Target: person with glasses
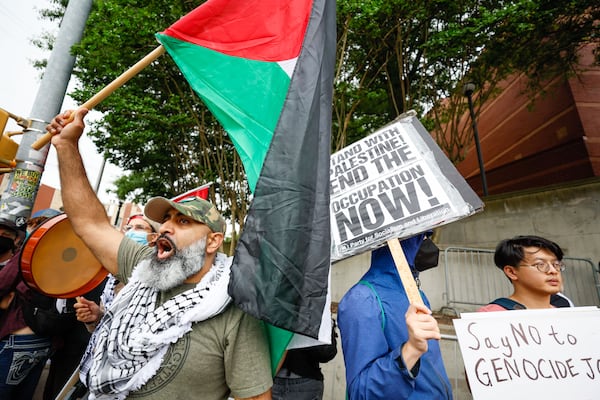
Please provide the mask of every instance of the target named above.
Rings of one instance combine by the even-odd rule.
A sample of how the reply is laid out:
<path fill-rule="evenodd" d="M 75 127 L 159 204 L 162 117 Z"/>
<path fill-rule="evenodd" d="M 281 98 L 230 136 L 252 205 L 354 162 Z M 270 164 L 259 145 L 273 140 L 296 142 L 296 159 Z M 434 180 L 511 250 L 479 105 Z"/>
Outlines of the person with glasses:
<path fill-rule="evenodd" d="M 134 214 L 128 218 L 126 225 L 124 226 L 124 230 L 125 236 L 130 238 L 133 240 L 143 244 L 147 244 L 148 240 L 147 238 L 148 234 L 156 233 L 157 229 L 156 224 L 152 221 L 147 218 L 142 214 Z"/>
<path fill-rule="evenodd" d="M 563 252 L 560 246 L 552 241 L 538 236 L 528 235 L 503 240 L 497 245 L 494 256 L 494 261 L 497 267 L 501 269 L 513 285 L 514 291 L 509 297 L 497 299 L 482 307 L 477 311 L 498 311 L 520 309 L 531 309 L 552 308 L 556 307 L 552 302 L 552 297 L 557 295 L 561 290 L 563 284 L 562 273 L 566 267 L 562 260 Z"/>

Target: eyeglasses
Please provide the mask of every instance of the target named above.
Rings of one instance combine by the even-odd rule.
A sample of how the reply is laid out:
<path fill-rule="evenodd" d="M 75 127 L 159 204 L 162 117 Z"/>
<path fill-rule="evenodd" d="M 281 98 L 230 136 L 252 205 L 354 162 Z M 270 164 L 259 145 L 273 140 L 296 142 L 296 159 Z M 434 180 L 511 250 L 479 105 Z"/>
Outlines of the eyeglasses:
<path fill-rule="evenodd" d="M 127 225 L 124 227 L 125 231 L 128 231 L 133 229 L 135 231 L 141 231 L 152 232 L 152 229 L 146 226 L 138 224 L 135 224 L 131 225 Z"/>
<path fill-rule="evenodd" d="M 539 271 L 543 273 L 546 273 L 550 271 L 550 267 L 552 267 L 557 271 L 563 272 L 566 268 L 566 265 L 561 261 L 539 261 L 535 263 L 530 265 L 522 264 L 518 266 L 533 267 L 534 267 Z"/>

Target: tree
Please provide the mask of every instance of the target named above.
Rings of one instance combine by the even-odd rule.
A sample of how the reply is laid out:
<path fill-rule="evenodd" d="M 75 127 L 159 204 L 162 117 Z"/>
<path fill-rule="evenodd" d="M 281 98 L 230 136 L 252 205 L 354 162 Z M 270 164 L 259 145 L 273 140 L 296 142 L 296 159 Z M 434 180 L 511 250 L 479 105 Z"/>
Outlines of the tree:
<path fill-rule="evenodd" d="M 599 6 L 591 0 L 572 0 L 566 3 L 547 0 L 478 1 L 470 0 L 337 0 L 338 35 L 336 77 L 334 90 L 332 150 L 336 151 L 365 136 L 413 108 L 452 161 L 461 161 L 471 138 L 467 125 L 460 123 L 467 106 L 461 87 L 470 80 L 480 89 L 474 98 L 477 109 L 496 94 L 498 83 L 511 74 L 522 73 L 530 78 L 530 93 L 538 92 L 549 77 L 567 77 L 574 72 L 579 48 L 584 43 L 593 43 L 597 51 Z M 227 135 L 196 96 L 169 57 L 163 56 L 97 107 L 104 115 L 91 132 L 97 147 L 106 153 L 107 159 L 131 171 L 116 182 L 118 197 L 141 202 L 154 195 L 173 196 L 206 181 L 216 181 L 212 196 L 228 214 L 234 227 L 242 227 L 250 196 L 241 163 Z M 197 6 L 202 1 L 130 0 L 104 0 L 95 2 L 82 42 L 73 49 L 77 57 L 75 73 L 80 83 L 72 96 L 82 103 L 157 46 L 154 35 Z M 56 18 L 61 15 L 59 11 L 48 11 L 47 16 Z"/>
<path fill-rule="evenodd" d="M 108 160 L 129 171 L 115 182 L 118 198 L 143 203 L 153 196 L 171 197 L 210 181 L 215 183 L 211 188 L 211 198 L 231 221 L 233 228 L 231 249 L 235 248 L 238 229 L 242 227 L 247 211 L 250 196 L 242 164 L 227 135 L 190 87 L 170 57 L 165 55 L 146 68 L 96 107 L 104 116 L 92 124 L 90 135 Z M 77 78 L 77 88 L 70 94 L 78 103 L 83 103 L 159 45 L 153 35 L 164 29 L 197 6 L 201 1 L 168 2 L 155 0 L 127 6 L 121 1 L 95 1 L 81 43 L 73 48 L 76 59 L 74 74 Z M 57 9 L 45 11 L 49 18 L 59 17 L 64 9 L 64 2 L 56 1 Z"/>
<path fill-rule="evenodd" d="M 415 109 L 429 130 L 438 130 L 437 141 L 453 161 L 460 161 L 471 138 L 465 126 L 459 122 L 467 107 L 462 89 L 464 83 L 471 81 L 481 88 L 475 99 L 477 108 L 497 94 L 497 83 L 512 73 L 524 73 L 530 79 L 529 95 L 539 90 L 546 79 L 558 76 L 567 77 L 575 71 L 578 50 L 583 43 L 598 43 L 599 6 L 594 1 L 576 0 L 566 3 L 547 0 L 471 1 L 372 0 L 368 1 L 338 0 L 338 64 L 334 108 L 334 150 L 338 150 L 410 109 Z M 446 126 L 447 131 L 439 132 L 440 126 Z"/>

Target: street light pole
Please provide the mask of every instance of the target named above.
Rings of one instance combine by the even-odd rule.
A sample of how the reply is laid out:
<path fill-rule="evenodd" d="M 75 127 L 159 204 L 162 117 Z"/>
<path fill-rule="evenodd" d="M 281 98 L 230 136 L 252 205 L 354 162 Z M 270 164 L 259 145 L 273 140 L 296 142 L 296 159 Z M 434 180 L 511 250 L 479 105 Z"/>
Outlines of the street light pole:
<path fill-rule="evenodd" d="M 463 90 L 464 95 L 467 97 L 472 124 L 477 156 L 478 160 L 484 196 L 488 196 L 487 184 L 484 166 L 480 144 L 477 125 L 476 118 L 473 106 L 472 95 L 475 89 L 475 85 L 472 83 L 468 83 L 464 85 Z"/>
<path fill-rule="evenodd" d="M 17 164 L 15 169 L 8 175 L 8 184 L 0 199 L 0 217 L 13 221 L 18 227 L 24 227 L 31 214 L 40 184 L 50 146 L 33 150 L 31 145 L 46 133 L 46 125 L 60 112 L 75 61 L 75 57 L 71 53 L 72 46 L 80 42 L 92 5 L 92 0 L 74 0 L 68 2 L 57 37 L 47 63 L 32 109 L 29 127 L 24 130 L 16 155 Z"/>

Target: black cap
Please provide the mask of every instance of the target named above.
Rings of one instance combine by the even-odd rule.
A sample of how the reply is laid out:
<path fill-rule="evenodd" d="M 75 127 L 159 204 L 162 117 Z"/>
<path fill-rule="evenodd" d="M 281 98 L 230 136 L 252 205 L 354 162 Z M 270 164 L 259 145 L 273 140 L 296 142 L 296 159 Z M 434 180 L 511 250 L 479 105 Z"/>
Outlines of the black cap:
<path fill-rule="evenodd" d="M 25 239 L 26 235 L 26 225 L 19 226 L 14 222 L 8 219 L 0 217 L 0 227 L 13 231 L 16 234 L 15 243 L 17 243 Z"/>
<path fill-rule="evenodd" d="M 0 218 L 0 227 L 8 228 L 8 229 L 12 230 L 16 233 L 18 234 L 22 229 L 15 224 L 16 223 L 12 221 L 4 218 Z"/>

